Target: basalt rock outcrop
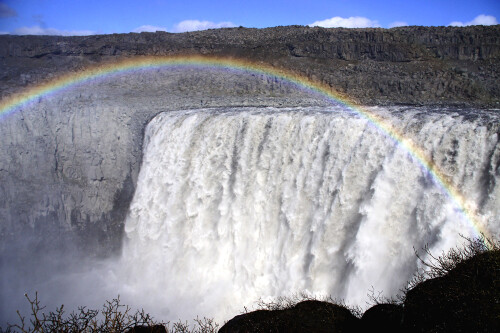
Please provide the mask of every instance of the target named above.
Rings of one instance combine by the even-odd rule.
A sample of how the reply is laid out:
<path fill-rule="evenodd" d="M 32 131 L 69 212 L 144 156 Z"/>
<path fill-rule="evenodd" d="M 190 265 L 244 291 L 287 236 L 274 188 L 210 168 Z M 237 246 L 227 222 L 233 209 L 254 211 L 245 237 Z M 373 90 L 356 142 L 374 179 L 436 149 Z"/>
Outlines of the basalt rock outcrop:
<path fill-rule="evenodd" d="M 347 308 L 332 303 L 312 300 L 309 300 L 298 303 L 294 306 L 286 309 L 278 310 L 259 310 L 237 316 L 227 322 L 219 331 L 219 333 L 240 333 L 263 332 L 324 332 L 351 332 L 359 330 L 359 319 L 354 316 Z"/>

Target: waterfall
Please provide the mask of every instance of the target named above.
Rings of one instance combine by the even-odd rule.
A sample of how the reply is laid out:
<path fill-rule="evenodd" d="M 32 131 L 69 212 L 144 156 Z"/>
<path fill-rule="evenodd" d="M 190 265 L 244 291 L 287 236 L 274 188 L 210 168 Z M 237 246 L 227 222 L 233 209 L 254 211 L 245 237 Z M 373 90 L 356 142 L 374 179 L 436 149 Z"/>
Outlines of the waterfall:
<path fill-rule="evenodd" d="M 214 109 L 165 112 L 155 117 L 148 126 L 145 135 L 142 165 L 135 194 L 126 222 L 126 239 L 122 257 L 120 279 L 129 298 L 146 309 L 154 307 L 169 319 L 214 316 L 220 320 L 230 318 L 259 299 L 301 292 L 343 299 L 350 304 L 364 305 L 371 288 L 388 296 L 395 295 L 418 268 L 415 252 L 426 244 L 434 251 L 446 250 L 462 241 L 460 235 L 475 237 L 476 232 L 461 210 L 431 175 L 408 151 L 363 117 L 334 107 L 280 109 L 266 108 Z M 491 232 L 498 236 L 500 208 L 500 154 L 498 113 L 482 111 L 436 111 L 423 109 L 374 107 L 370 109 L 397 126 L 426 152 L 461 193 L 478 208 Z"/>

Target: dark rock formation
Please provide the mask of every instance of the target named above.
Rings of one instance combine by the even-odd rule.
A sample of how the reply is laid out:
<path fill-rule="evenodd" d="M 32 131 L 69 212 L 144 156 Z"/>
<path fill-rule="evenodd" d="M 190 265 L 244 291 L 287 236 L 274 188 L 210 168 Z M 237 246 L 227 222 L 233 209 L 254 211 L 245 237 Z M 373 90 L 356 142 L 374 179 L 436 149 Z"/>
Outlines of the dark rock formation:
<path fill-rule="evenodd" d="M 366 332 L 374 330 L 383 332 L 388 333 L 393 333 L 400 332 L 403 318 L 403 308 L 401 305 L 393 304 L 378 304 L 365 311 L 362 317 L 360 326 L 362 332 Z"/>
<path fill-rule="evenodd" d="M 496 332 L 500 326 L 500 251 L 496 250 L 477 255 L 473 258 L 458 264 L 457 267 L 444 276 L 425 281 L 408 292 L 404 304 L 404 314 L 403 327 L 405 332 Z"/>
<path fill-rule="evenodd" d="M 221 333 L 279 332 L 319 332 L 351 332 L 356 329 L 359 321 L 349 310 L 341 306 L 326 302 L 310 300 L 301 302 L 290 308 L 272 311 L 268 310 L 260 310 L 237 316 L 226 323 L 219 331 Z"/>
<path fill-rule="evenodd" d="M 263 62 L 294 71 L 301 75 L 327 84 L 364 104 L 392 104 L 396 103 L 415 104 L 473 104 L 477 106 L 494 106 L 500 103 L 500 89 L 498 82 L 500 51 L 500 26 L 446 27 L 404 27 L 389 29 L 329 29 L 314 27 L 291 26 L 262 29 L 233 28 L 173 34 L 164 32 L 119 34 L 77 37 L 43 36 L 0 36 L 1 92 L 5 95 L 24 86 L 70 70 L 77 70 L 93 63 L 123 57 L 155 55 L 199 54 L 242 58 L 257 62 Z"/>

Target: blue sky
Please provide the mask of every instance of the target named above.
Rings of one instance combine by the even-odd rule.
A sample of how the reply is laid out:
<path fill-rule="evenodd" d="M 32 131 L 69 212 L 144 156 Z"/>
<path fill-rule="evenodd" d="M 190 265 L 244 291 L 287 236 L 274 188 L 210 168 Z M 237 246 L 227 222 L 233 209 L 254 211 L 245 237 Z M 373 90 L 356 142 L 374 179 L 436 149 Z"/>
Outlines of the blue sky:
<path fill-rule="evenodd" d="M 388 28 L 393 26 L 410 25 L 437 26 L 481 24 L 487 25 L 497 24 L 500 19 L 500 0 L 442 0 L 399 1 L 391 0 L 299 0 L 183 0 L 53 0 L 0 0 L 0 33 L 23 34 L 43 34 L 74 35 L 120 33 L 162 30 L 173 32 L 179 32 L 212 28 L 238 26 L 262 28 L 283 25 L 315 25 L 329 27 L 379 27 Z"/>

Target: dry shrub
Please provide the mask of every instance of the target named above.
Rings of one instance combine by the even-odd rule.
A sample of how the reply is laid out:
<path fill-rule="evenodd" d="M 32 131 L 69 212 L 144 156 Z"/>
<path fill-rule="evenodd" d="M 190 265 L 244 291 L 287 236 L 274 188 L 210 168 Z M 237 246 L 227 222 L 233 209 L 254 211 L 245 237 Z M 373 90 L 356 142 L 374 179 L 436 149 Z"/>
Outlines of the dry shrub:
<path fill-rule="evenodd" d="M 422 255 L 420 254 L 414 249 L 415 254 L 420 262 L 423 266 L 423 269 L 419 270 L 409 282 L 406 288 L 401 291 L 405 294 L 410 290 L 414 288 L 419 284 L 430 279 L 442 277 L 446 275 L 460 264 L 480 254 L 490 251 L 496 251 L 500 250 L 500 242 L 496 240 L 492 240 L 481 234 L 481 236 L 477 238 L 470 238 L 462 236 L 466 241 L 465 245 L 450 249 L 447 253 L 443 251 L 441 255 L 437 256 L 430 251 L 428 245 L 425 246 L 423 250 L 427 255 L 428 259 L 423 259 Z"/>
<path fill-rule="evenodd" d="M 207 318 L 200 319 L 196 318 L 192 326 L 185 322 L 178 321 L 174 323 L 166 322 L 158 322 L 150 315 L 143 310 L 132 312 L 129 306 L 121 304 L 119 296 L 111 301 L 106 301 L 101 310 L 94 310 L 82 307 L 66 316 L 63 304 L 54 311 L 45 313 L 45 306 L 42 306 L 38 297 L 38 293 L 35 293 L 34 299 L 25 294 L 25 296 L 31 307 L 31 314 L 28 319 L 18 311 L 19 320 L 19 324 L 10 324 L 6 329 L 0 328 L 0 333 L 22 332 L 23 333 L 46 333 L 50 332 L 67 333 L 120 333 L 140 331 L 157 331 L 159 327 L 163 331 L 169 333 L 214 333 L 218 331 L 219 326 L 213 319 Z"/>

